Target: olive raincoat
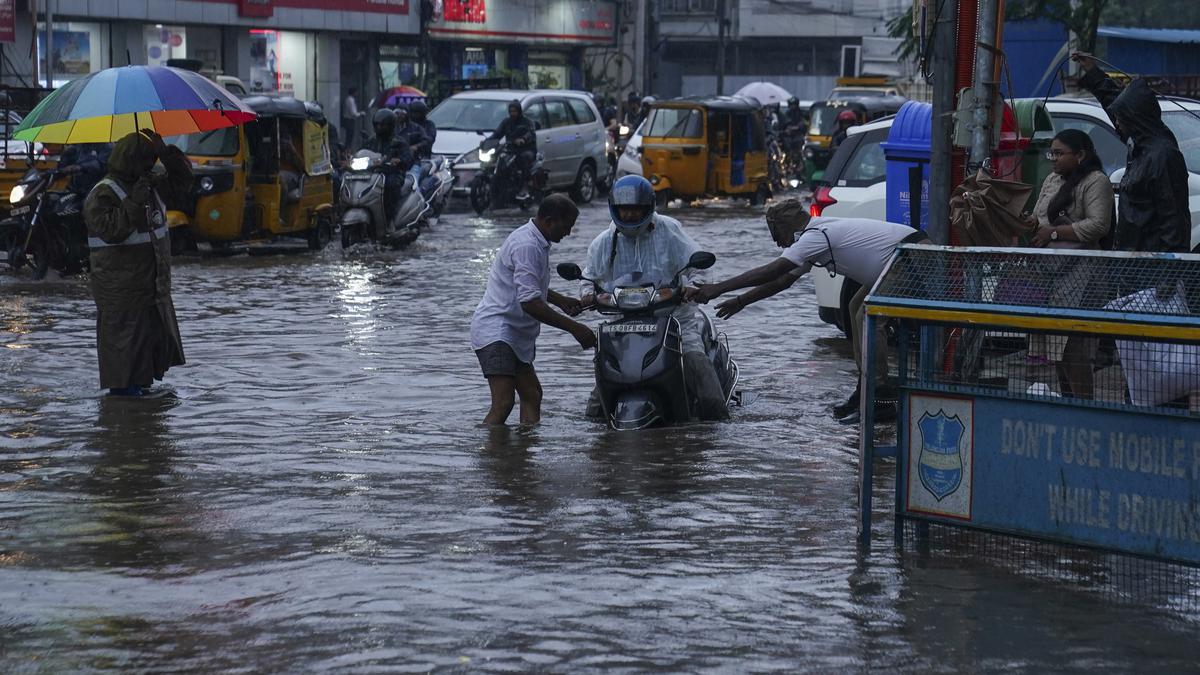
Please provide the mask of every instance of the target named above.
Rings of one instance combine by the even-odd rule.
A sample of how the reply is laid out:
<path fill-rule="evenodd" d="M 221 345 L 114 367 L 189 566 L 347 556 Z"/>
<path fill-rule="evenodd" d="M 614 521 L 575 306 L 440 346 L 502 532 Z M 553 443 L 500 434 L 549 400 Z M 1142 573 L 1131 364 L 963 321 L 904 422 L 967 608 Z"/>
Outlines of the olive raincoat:
<path fill-rule="evenodd" d="M 1119 185 L 1118 217 L 1114 233 L 1114 248 L 1118 250 L 1172 252 L 1189 252 L 1191 233 L 1187 167 L 1174 135 L 1164 123 L 1157 96 L 1142 78 L 1133 79 L 1124 89 L 1098 69 L 1088 71 L 1080 81 L 1101 103 L 1123 137 L 1131 144 L 1126 171 Z"/>
<path fill-rule="evenodd" d="M 97 345 L 101 386 L 112 389 L 150 385 L 171 367 L 185 363 L 178 325 L 171 295 L 170 244 L 165 224 L 165 203 L 185 199 L 193 183 L 189 158 L 175 146 L 167 146 L 160 159 L 168 172 L 164 176 L 151 174 L 157 140 L 143 133 L 133 133 L 118 141 L 109 159 L 107 176 L 89 194 L 83 210 L 91 248 L 91 284 L 97 308 Z"/>

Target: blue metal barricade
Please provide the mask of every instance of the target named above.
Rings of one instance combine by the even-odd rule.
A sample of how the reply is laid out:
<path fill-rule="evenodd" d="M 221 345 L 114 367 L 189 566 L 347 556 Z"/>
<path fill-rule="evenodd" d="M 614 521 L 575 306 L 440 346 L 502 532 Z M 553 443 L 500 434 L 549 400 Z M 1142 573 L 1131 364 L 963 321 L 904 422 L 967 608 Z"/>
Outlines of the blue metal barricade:
<path fill-rule="evenodd" d="M 876 447 L 870 405 L 863 405 L 860 542 L 870 543 L 874 464 L 880 456 L 896 456 L 895 519 L 898 540 L 906 522 L 959 526 L 1200 566 L 1200 255 L 1048 250 L 961 248 L 914 245 L 900 248 L 868 298 L 864 354 L 873 353 L 877 321 L 895 322 L 898 347 L 894 350 L 899 404 L 896 447 Z M 865 402 L 874 401 L 874 373 L 868 369 L 862 380 Z"/>

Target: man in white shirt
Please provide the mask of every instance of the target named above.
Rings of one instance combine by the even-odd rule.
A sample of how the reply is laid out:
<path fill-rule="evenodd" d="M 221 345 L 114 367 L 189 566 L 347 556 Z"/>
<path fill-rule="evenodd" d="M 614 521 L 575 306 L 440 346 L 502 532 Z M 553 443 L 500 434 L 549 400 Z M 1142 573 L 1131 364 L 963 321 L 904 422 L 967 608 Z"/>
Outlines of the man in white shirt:
<path fill-rule="evenodd" d="M 773 239 L 784 251 L 780 258 L 719 283 L 701 286 L 690 298 L 702 303 L 731 291 L 749 287 L 754 289 L 717 305 L 718 316 L 727 319 L 751 303 L 770 297 L 788 288 L 814 267 L 824 267 L 831 274 L 841 274 L 859 283 L 861 288 L 850 303 L 854 326 L 852 341 L 856 366 L 863 373 L 861 329 L 865 316 L 864 301 L 898 246 L 905 243 L 916 243 L 927 239 L 924 232 L 902 225 L 869 219 L 821 217 L 811 218 L 799 200 L 789 199 L 772 206 L 767 213 L 767 223 Z M 887 344 L 882 322 L 878 322 L 875 335 L 876 421 L 894 420 L 896 409 L 894 395 L 887 387 Z M 860 393 L 858 388 L 846 403 L 835 407 L 835 416 L 848 423 L 857 421 Z"/>
<path fill-rule="evenodd" d="M 342 105 L 342 127 L 345 140 L 345 145 L 347 150 L 352 150 L 356 149 L 356 134 L 359 120 L 364 114 L 358 110 L 357 99 L 358 91 L 357 87 L 350 87 Z"/>
<path fill-rule="evenodd" d="M 471 324 L 471 342 L 490 387 L 491 407 L 483 422 L 492 425 L 504 424 L 514 407 L 516 396 L 520 396 L 520 421 L 522 425 L 536 424 L 540 419 L 541 385 L 533 365 L 536 341 L 543 323 L 571 333 L 584 349 L 594 348 L 598 340 L 590 328 L 554 311 L 549 305 L 553 304 L 571 316 L 577 316 L 584 308 L 580 302 L 549 289 L 549 247 L 570 234 L 580 211 L 566 195 L 552 194 L 543 199 L 535 218 L 509 235 L 498 251 L 491 267 L 485 294 L 476 309 Z"/>

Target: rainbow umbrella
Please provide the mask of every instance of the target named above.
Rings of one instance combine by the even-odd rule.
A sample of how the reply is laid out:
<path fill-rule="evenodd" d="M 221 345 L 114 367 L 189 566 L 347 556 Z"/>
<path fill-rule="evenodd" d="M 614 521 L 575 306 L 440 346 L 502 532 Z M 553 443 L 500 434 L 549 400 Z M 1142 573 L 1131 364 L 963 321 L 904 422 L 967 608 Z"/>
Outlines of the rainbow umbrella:
<path fill-rule="evenodd" d="M 16 140 L 58 144 L 113 142 L 140 129 L 151 129 L 163 136 L 190 134 L 239 125 L 255 119 L 255 113 L 214 82 L 195 72 L 161 66 L 127 66 L 107 69 L 69 82 L 52 93 L 27 115 L 12 135 Z"/>

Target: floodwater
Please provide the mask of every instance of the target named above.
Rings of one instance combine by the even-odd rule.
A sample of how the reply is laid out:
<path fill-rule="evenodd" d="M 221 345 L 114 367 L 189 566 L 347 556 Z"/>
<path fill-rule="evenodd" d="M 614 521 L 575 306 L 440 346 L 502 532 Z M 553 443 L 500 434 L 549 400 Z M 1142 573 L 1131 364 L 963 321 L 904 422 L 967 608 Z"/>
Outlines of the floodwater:
<path fill-rule="evenodd" d="M 590 385 L 590 359 L 567 334 L 544 330 L 537 363 L 545 390 L 544 423 L 532 431 L 481 429 L 488 395 L 466 335 L 494 249 L 523 218 L 511 212 L 489 219 L 452 213 L 406 252 L 247 257 L 179 261 L 174 291 L 189 364 L 167 374 L 178 402 L 120 402 L 101 399 L 96 378 L 92 303 L 82 280 L 28 281 L 4 269 L 0 286 L 0 671 L 481 672 L 1064 671 L 1184 670 L 1197 668 L 1194 617 L 1162 607 L 1171 599 L 1115 601 L 1087 589 L 1088 579 L 1106 577 L 1103 559 L 1065 583 L 988 555 L 926 556 L 892 547 L 890 469 L 880 466 L 874 550 L 864 555 L 856 546 L 857 430 L 834 423 L 828 410 L 853 389 L 850 350 L 834 329 L 818 321 L 809 279 L 723 324 L 742 369 L 747 402 L 729 422 L 617 435 L 581 416 Z M 717 277 L 770 259 L 761 212 L 716 205 L 679 213 L 697 241 L 718 254 Z M 607 220 L 604 207 L 586 208 L 574 235 L 552 250 L 552 262 L 577 261 Z"/>

